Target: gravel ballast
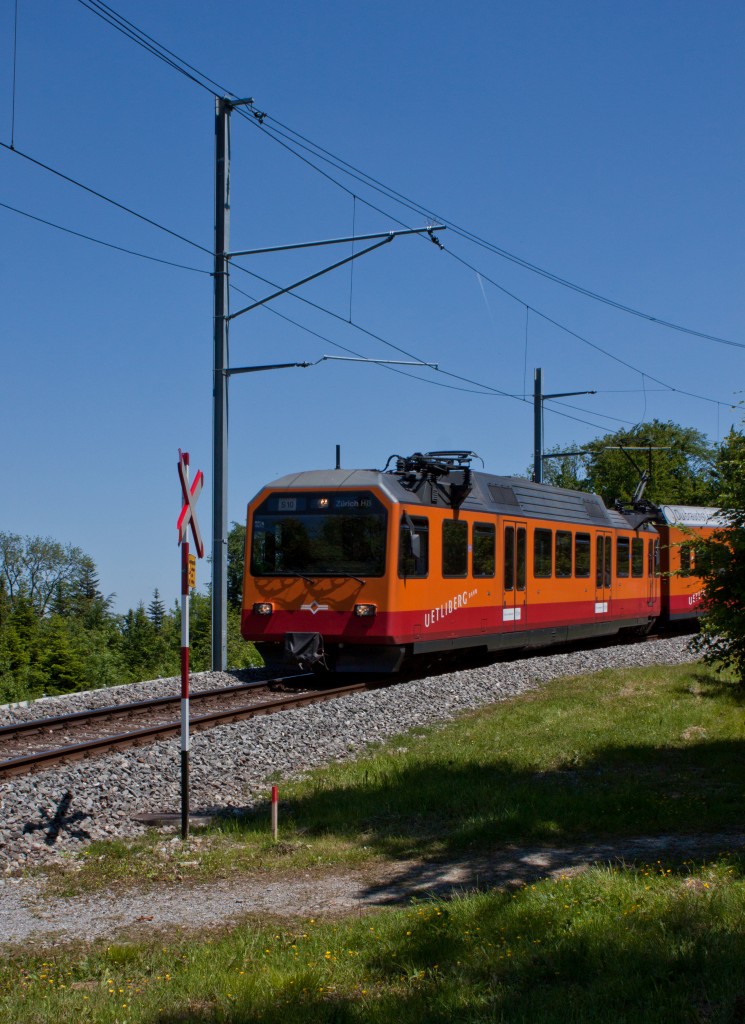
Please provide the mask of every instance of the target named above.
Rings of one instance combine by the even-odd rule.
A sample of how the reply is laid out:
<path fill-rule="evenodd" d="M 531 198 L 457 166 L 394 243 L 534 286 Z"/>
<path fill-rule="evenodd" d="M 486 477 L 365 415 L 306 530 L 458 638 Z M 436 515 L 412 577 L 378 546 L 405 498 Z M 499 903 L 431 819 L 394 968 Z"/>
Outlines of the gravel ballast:
<path fill-rule="evenodd" d="M 695 660 L 682 636 L 654 642 L 539 655 L 403 682 L 382 690 L 350 695 L 343 699 L 212 729 L 192 736 L 191 805 L 193 814 L 246 810 L 267 797 L 267 778 L 289 778 L 332 761 L 359 756 L 369 745 L 417 727 L 449 720 L 462 712 L 504 700 L 559 677 L 597 672 L 605 668 L 638 667 L 656 664 L 681 664 Z M 49 863 L 79 851 L 93 840 L 135 836 L 145 830 L 133 815 L 179 810 L 180 752 L 178 740 L 168 740 L 0 782 L 0 871 L 13 875 L 32 865 Z M 0 708 L 0 724 L 169 694 L 178 693 L 178 681 L 172 678 Z M 237 677 L 228 673 L 200 673 L 191 679 L 195 690 L 233 684 Z"/>

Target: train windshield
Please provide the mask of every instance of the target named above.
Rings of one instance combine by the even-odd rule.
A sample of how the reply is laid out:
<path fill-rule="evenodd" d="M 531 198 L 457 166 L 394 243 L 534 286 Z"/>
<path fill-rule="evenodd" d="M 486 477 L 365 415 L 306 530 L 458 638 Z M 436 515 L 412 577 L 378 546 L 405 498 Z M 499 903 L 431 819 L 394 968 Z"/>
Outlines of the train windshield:
<path fill-rule="evenodd" d="M 251 553 L 251 573 L 255 576 L 327 576 L 378 577 L 384 575 L 387 513 L 382 503 L 370 492 L 292 493 L 271 494 L 254 513 Z"/>

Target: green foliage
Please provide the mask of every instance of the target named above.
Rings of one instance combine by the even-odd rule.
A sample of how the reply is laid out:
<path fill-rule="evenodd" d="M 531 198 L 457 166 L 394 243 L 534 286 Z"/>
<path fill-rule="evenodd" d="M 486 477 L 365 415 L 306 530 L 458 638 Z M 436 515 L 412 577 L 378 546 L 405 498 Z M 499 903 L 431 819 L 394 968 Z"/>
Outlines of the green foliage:
<path fill-rule="evenodd" d="M 699 665 L 659 669 L 632 669 L 561 681 L 438 728 L 393 739 L 361 760 L 327 766 L 281 787 L 280 842 L 272 843 L 267 805 L 250 816 L 227 819 L 184 843 L 168 843 L 161 833 L 93 845 L 71 871 L 56 870 L 50 884 L 77 899 L 95 891 L 99 904 L 110 906 L 125 887 L 187 892 L 220 879 L 227 892 L 287 891 L 287 910 L 271 900 L 272 916 L 262 918 L 260 909 L 233 927 L 167 934 L 137 926 L 133 934 L 86 943 L 18 946 L 0 964 L 0 1017 L 3 1021 L 108 1022 L 315 1024 L 452 1024 L 637 1024 L 735 1024 L 742 1021 L 745 881 L 742 850 L 732 845 L 741 819 L 742 704 Z M 320 909 L 303 911 L 286 880 L 299 878 Z M 345 915 L 327 897 L 340 892 L 354 896 Z M 722 843 L 736 852 L 717 853 Z"/>
<path fill-rule="evenodd" d="M 122 616 L 111 612 L 111 599 L 102 595 L 95 562 L 79 548 L 60 544 L 48 538 L 26 537 L 0 532 L 0 703 L 180 674 L 181 612 L 178 603 L 169 612 L 156 589 L 146 610 L 143 602 Z M 229 548 L 229 575 L 232 590 L 228 613 L 228 664 L 235 669 L 262 664 L 252 644 L 247 644 L 240 635 L 240 611 L 244 528 L 234 523 Z M 191 668 L 195 671 L 209 669 L 211 661 L 211 604 L 209 596 L 194 593 L 190 601 Z"/>
<path fill-rule="evenodd" d="M 237 608 L 241 608 L 244 564 L 244 553 L 246 528 L 244 524 L 233 522 L 228 538 L 227 596 L 229 605 Z"/>
<path fill-rule="evenodd" d="M 156 588 L 153 593 L 153 597 L 148 607 L 148 617 L 156 632 L 160 632 L 162 628 L 166 613 L 166 606 L 160 597 L 159 590 Z"/>
<path fill-rule="evenodd" d="M 588 488 L 601 496 L 610 505 L 617 499 L 630 501 L 641 476 L 639 470 L 649 469 L 649 457 L 646 451 L 628 451 L 638 470 L 624 452 L 612 448 L 641 448 L 664 449 L 651 452 L 651 476 L 644 495 L 647 500 L 660 504 L 708 505 L 712 500 L 715 492 L 712 472 L 714 453 L 702 432 L 670 422 L 653 421 L 617 431 L 584 446 L 591 454 L 585 458 Z"/>
<path fill-rule="evenodd" d="M 697 571 L 702 579 L 708 611 L 702 622 L 700 634 L 693 640 L 693 646 L 709 662 L 734 669 L 740 687 L 745 688 L 745 435 L 733 429 L 724 442 L 717 457 L 715 471 L 720 506 L 726 513 L 731 527 L 725 531 L 718 531 L 710 540 L 697 544 Z"/>
<path fill-rule="evenodd" d="M 558 487 L 576 490 L 591 490 L 587 478 L 584 457 L 579 454 L 560 454 L 564 451 L 575 452 L 580 448 L 575 442 L 571 442 L 567 447 L 557 446 L 549 449 L 544 453 L 550 458 L 544 458 L 543 473 L 543 482 Z"/>
<path fill-rule="evenodd" d="M 353 913 L 263 920 L 257 914 L 233 927 L 194 934 L 137 935 L 118 942 L 101 940 L 81 946 L 57 945 L 15 949 L 0 965 L 0 1018 L 10 1021 L 117 1024 L 208 1024 L 392 1024 L 682 1024 L 737 1024 L 742 1020 L 743 986 L 741 966 L 745 952 L 741 910 L 745 891 L 741 859 L 732 856 L 680 866 L 669 858 L 635 866 L 593 867 L 584 872 L 526 871 L 516 856 L 514 870 L 528 879 L 519 887 L 411 900 L 410 905 L 379 907 L 364 913 L 365 895 Z M 437 877 L 436 869 L 408 876 L 398 868 L 404 885 L 426 884 Z M 240 880 L 246 891 L 266 884 L 263 874 Z"/>
<path fill-rule="evenodd" d="M 608 434 L 584 445 L 583 454 L 561 455 L 562 450 L 577 452 L 581 446 L 573 442 L 564 448 L 556 447 L 545 452 L 552 457 L 544 461 L 544 482 L 557 486 L 593 492 L 601 495 L 608 506 L 617 500 L 631 501 L 643 471 L 649 471 L 651 454 L 651 475 L 644 494 L 646 499 L 658 504 L 710 505 L 716 500 L 717 484 L 714 449 L 700 431 L 673 423 L 654 420 Z M 629 449 L 652 448 L 651 452 Z"/>
<path fill-rule="evenodd" d="M 32 537 L 0 532 L 0 578 L 4 583 L 6 592 L 11 602 L 24 597 L 28 599 L 39 616 L 45 616 L 56 602 L 64 604 L 81 596 L 95 571 L 94 562 L 79 549 L 70 545 L 64 546 L 50 538 Z"/>

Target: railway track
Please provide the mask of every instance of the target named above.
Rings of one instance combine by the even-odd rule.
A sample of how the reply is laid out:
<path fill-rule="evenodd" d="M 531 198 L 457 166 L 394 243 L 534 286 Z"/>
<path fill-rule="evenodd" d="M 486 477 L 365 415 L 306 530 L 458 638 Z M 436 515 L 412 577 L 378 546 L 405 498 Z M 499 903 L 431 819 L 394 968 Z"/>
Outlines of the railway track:
<path fill-rule="evenodd" d="M 158 698 L 16 723 L 0 727 L 0 780 L 36 771 L 58 763 L 84 759 L 108 752 L 143 745 L 180 734 L 180 696 Z M 194 733 L 218 726 L 338 698 L 354 692 L 373 689 L 386 684 L 384 680 L 359 682 L 331 688 L 311 688 L 299 682 L 310 677 L 308 673 L 281 679 L 243 684 L 191 693 L 190 733 Z M 111 723 L 119 720 L 125 728 L 121 731 L 111 733 Z"/>
<path fill-rule="evenodd" d="M 90 758 L 110 751 L 140 746 L 178 735 L 180 731 L 180 696 L 155 698 L 0 726 L 0 780 L 29 773 L 60 763 Z M 426 671 L 422 669 L 404 674 L 331 687 L 307 686 L 309 680 L 318 681 L 311 672 L 266 681 L 245 683 L 191 693 L 190 729 L 192 734 L 217 726 L 337 698 L 355 692 L 380 688 Z M 674 630 L 662 630 L 646 636 L 605 637 L 591 643 L 562 645 L 559 650 L 598 648 L 620 645 L 653 643 Z M 534 648 L 488 656 L 488 661 L 519 660 L 536 655 Z M 448 659 L 441 659 L 437 669 L 430 665 L 427 671 L 447 672 L 448 668 L 465 668 L 461 655 L 456 665 L 448 665 Z M 124 727 L 112 733 L 112 724 L 118 721 Z"/>

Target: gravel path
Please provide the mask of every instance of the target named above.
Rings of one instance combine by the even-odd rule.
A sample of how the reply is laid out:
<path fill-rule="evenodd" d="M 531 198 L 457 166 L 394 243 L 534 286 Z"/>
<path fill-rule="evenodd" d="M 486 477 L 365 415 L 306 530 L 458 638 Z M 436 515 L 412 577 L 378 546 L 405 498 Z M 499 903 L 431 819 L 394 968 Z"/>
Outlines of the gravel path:
<path fill-rule="evenodd" d="M 688 858 L 697 860 L 724 850 L 742 850 L 745 845 L 744 835 L 718 834 L 714 835 L 642 837 L 574 847 L 501 847 L 490 855 L 445 862 L 403 861 L 356 871 L 319 874 L 304 873 L 284 879 L 268 881 L 261 875 L 207 884 L 161 885 L 156 889 L 50 899 L 45 893 L 43 878 L 0 878 L 0 948 L 37 942 L 45 946 L 98 939 L 143 940 L 172 930 L 223 927 L 251 918 L 327 918 L 409 903 L 412 898 L 442 897 L 480 889 L 518 887 L 541 879 L 575 875 L 594 863 L 650 863 Z M 690 876 L 683 884 L 700 888 L 701 880 Z"/>

